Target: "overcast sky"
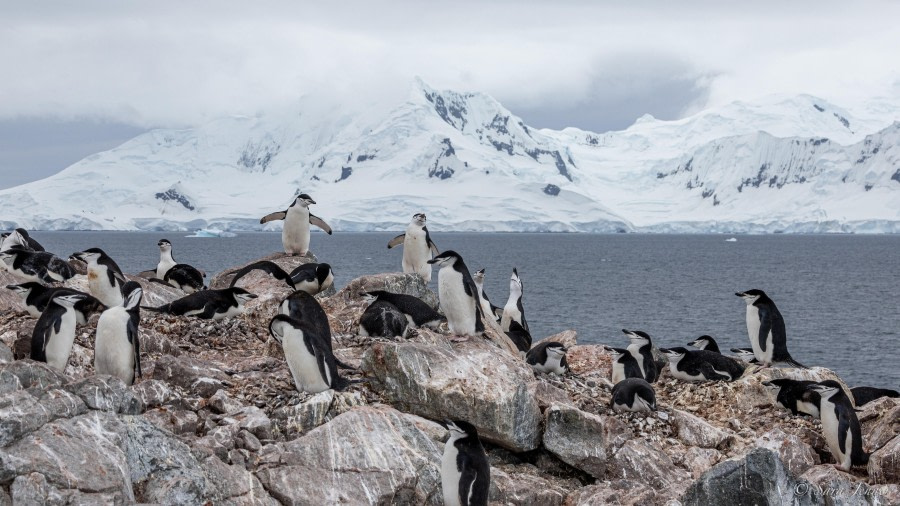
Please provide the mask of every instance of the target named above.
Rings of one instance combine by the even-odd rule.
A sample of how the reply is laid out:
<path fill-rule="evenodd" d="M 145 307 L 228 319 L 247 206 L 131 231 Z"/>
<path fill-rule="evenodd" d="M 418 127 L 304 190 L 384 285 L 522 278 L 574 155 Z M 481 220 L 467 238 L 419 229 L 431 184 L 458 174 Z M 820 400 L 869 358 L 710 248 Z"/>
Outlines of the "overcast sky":
<path fill-rule="evenodd" d="M 307 93 L 329 100 L 371 99 L 402 100 L 416 75 L 435 87 L 489 93 L 534 127 L 576 126 L 596 132 L 624 128 L 644 113 L 671 120 L 710 106 L 777 93 L 810 93 L 850 108 L 876 96 L 900 97 L 899 31 L 900 1 L 741 2 L 597 1 L 315 2 L 278 1 L 106 2 L 82 1 L 3 2 L 0 16 L 0 189 L 52 174 L 87 155 L 109 148 L 149 128 L 190 126 L 227 114 L 256 114 L 293 101 Z"/>

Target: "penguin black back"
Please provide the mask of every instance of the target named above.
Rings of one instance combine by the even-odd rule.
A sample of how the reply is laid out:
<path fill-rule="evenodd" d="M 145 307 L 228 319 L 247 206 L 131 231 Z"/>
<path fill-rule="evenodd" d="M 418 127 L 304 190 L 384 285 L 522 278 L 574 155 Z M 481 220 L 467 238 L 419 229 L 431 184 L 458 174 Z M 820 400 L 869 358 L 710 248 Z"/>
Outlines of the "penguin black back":
<path fill-rule="evenodd" d="M 705 350 L 710 352 L 721 353 L 717 343 L 714 338 L 708 335 L 704 335 L 699 337 L 699 338 L 688 344 L 702 350 Z"/>
<path fill-rule="evenodd" d="M 316 300 L 314 296 L 304 291 L 296 290 L 285 298 L 280 305 L 280 313 L 310 326 L 316 333 L 324 338 L 327 342 L 328 349 L 332 350 L 332 337 L 327 315 L 320 303 Z"/>
<path fill-rule="evenodd" d="M 446 320 L 446 318 L 420 299 L 414 296 L 403 294 L 398 294 L 380 290 L 365 292 L 369 295 L 374 297 L 378 300 L 383 300 L 393 305 L 401 312 L 409 316 L 417 327 L 425 325 L 433 326 L 441 322 Z"/>
<path fill-rule="evenodd" d="M 895 398 L 900 398 L 900 392 L 894 390 L 863 386 L 861 387 L 855 387 L 850 389 L 854 401 L 856 406 L 860 407 L 870 402 L 882 397 Z"/>
<path fill-rule="evenodd" d="M 468 422 L 457 420 L 444 423 L 450 432 L 450 436 L 445 446 L 441 469 L 444 503 L 449 505 L 456 504 L 468 506 L 487 506 L 490 484 L 490 468 L 484 448 L 478 436 L 477 429 Z"/>
<path fill-rule="evenodd" d="M 521 352 L 528 353 L 532 344 L 532 337 L 527 329 L 523 328 L 516 320 L 510 320 L 509 325 L 509 330 L 505 332 L 505 333 Z"/>

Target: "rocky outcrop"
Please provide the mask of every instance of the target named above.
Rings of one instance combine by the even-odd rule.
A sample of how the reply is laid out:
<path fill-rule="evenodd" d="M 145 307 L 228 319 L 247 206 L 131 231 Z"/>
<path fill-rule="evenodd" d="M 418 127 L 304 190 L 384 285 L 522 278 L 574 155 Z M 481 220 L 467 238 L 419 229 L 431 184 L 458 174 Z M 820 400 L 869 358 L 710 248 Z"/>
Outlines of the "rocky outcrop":
<path fill-rule="evenodd" d="M 633 432 L 626 424 L 614 417 L 590 414 L 569 406 L 554 405 L 546 410 L 545 432 L 543 436 L 543 446 L 566 463 L 599 479 L 605 478 L 607 474 L 607 462 L 625 442 L 633 437 Z"/>
<path fill-rule="evenodd" d="M 376 342 L 363 357 L 362 370 L 371 376 L 386 399 L 400 410 L 434 419 L 464 419 L 475 425 L 484 439 L 516 451 L 527 451 L 537 448 L 540 442 L 541 413 L 535 397 L 536 384 L 532 370 L 523 360 L 502 352 L 481 338 L 471 338 L 463 343 L 455 343 L 436 335 L 430 335 L 436 344 L 417 342 Z M 434 334 L 423 328 L 419 334 Z"/>

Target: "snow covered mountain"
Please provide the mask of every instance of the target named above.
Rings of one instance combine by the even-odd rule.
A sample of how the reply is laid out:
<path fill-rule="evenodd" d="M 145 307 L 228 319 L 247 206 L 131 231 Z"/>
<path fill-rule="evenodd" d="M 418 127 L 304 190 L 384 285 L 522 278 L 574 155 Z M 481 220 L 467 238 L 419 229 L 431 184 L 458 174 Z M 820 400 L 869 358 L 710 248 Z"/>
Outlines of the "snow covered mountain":
<path fill-rule="evenodd" d="M 183 230 L 210 227 L 234 230 L 259 229 L 258 217 L 285 207 L 299 191 L 311 194 L 318 203 L 312 210 L 338 230 L 397 230 L 416 212 L 425 211 L 433 228 L 442 230 L 611 232 L 616 231 L 837 231 L 900 232 L 900 123 L 894 123 L 900 108 L 879 107 L 880 114 L 860 117 L 812 96 L 774 97 L 756 103 L 735 103 L 676 121 L 660 121 L 646 115 L 626 130 L 599 134 L 571 128 L 559 131 L 533 129 L 492 98 L 484 94 L 436 91 L 417 79 L 406 101 L 391 107 L 326 107 L 309 97 L 275 115 L 224 118 L 191 130 L 152 130 L 112 150 L 95 154 L 44 180 L 0 191 L 0 228 Z"/>

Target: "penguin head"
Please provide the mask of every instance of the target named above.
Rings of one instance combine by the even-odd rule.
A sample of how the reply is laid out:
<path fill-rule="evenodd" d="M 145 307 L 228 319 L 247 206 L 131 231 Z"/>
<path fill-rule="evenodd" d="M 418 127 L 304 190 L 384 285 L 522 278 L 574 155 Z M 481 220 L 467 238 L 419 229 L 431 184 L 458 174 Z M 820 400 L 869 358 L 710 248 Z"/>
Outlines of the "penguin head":
<path fill-rule="evenodd" d="M 295 199 L 292 206 L 296 206 L 307 207 L 312 204 L 316 204 L 312 197 L 304 193 L 300 193 Z"/>
<path fill-rule="evenodd" d="M 130 311 L 139 307 L 143 294 L 143 290 L 140 284 L 134 281 L 128 281 L 122 286 L 123 300 L 123 305 L 126 310 Z"/>
<path fill-rule="evenodd" d="M 461 420 L 452 421 L 448 420 L 443 423 L 450 433 L 450 437 L 448 441 L 449 442 L 469 437 L 476 439 L 478 438 L 478 432 L 474 425 Z"/>
<path fill-rule="evenodd" d="M 320 284 L 320 289 L 323 290 L 325 289 L 333 283 L 333 273 L 332 269 L 330 265 L 326 263 L 321 263 L 316 266 L 315 271 L 317 280 Z M 327 281 L 330 274 L 332 277 L 332 281 Z"/>
<path fill-rule="evenodd" d="M 762 385 L 774 395 L 778 396 L 777 395 L 783 387 L 787 386 L 796 381 L 786 378 L 780 378 L 762 382 Z"/>
<path fill-rule="evenodd" d="M 631 344 L 643 345 L 651 343 L 651 339 L 649 335 L 645 332 L 641 331 L 635 331 L 624 329 L 622 329 L 631 342 Z"/>
<path fill-rule="evenodd" d="M 766 296 L 765 292 L 761 290 L 757 289 L 753 289 L 741 292 L 736 292 L 735 295 L 742 298 L 749 306 L 761 298 Z"/>
<path fill-rule="evenodd" d="M 687 344 L 702 350 L 707 348 L 711 344 L 716 342 L 710 335 L 704 335 Z"/>
<path fill-rule="evenodd" d="M 240 306 L 250 300 L 258 297 L 257 295 L 253 294 L 242 288 L 238 287 L 229 288 L 234 299 Z"/>
<path fill-rule="evenodd" d="M 365 302 L 369 304 L 374 303 L 381 295 L 388 293 L 380 290 L 374 290 L 376 291 L 360 292 L 360 296 Z"/>
<path fill-rule="evenodd" d="M 86 299 L 88 295 L 81 293 L 70 293 L 63 293 L 57 296 L 53 297 L 53 302 L 61 306 L 66 307 L 72 307 L 79 302 Z"/>
<path fill-rule="evenodd" d="M 418 213 L 413 216 L 413 223 L 414 223 L 419 226 L 425 226 L 426 222 L 426 215 L 423 213 Z"/>
<path fill-rule="evenodd" d="M 158 246 L 161 252 L 170 252 L 172 249 L 172 245 L 170 241 L 166 239 L 160 239 L 158 242 Z"/>
<path fill-rule="evenodd" d="M 678 363 L 688 352 L 687 348 L 681 347 L 677 347 L 669 349 L 660 348 L 660 352 L 666 355 L 668 361 L 674 363 Z"/>
<path fill-rule="evenodd" d="M 10 290 L 14 292 L 23 298 L 26 298 L 32 289 L 43 286 L 36 282 L 26 282 L 28 283 L 14 284 L 6 285 L 6 289 Z"/>
<path fill-rule="evenodd" d="M 300 323 L 296 320 L 285 314 L 276 314 L 269 324 L 270 335 L 278 341 L 283 343 L 285 336 L 295 331 L 299 330 Z"/>
<path fill-rule="evenodd" d="M 510 293 L 515 294 L 521 295 L 523 292 L 523 285 L 515 267 L 512 274 L 510 278 Z"/>
<path fill-rule="evenodd" d="M 14 230 L 14 231 L 7 233 L 3 236 L 3 249 L 7 249 L 15 246 L 19 246 L 26 249 L 32 249 L 28 246 L 27 239 L 27 231 L 24 236 L 18 229 Z"/>
<path fill-rule="evenodd" d="M 735 353 L 737 358 L 743 361 L 748 362 L 755 360 L 755 355 L 751 349 L 731 348 L 731 352 Z"/>
<path fill-rule="evenodd" d="M 558 357 L 563 358 L 566 354 L 567 350 L 563 344 L 555 342 L 551 342 L 547 344 L 545 349 L 547 353 L 548 357 Z"/>
<path fill-rule="evenodd" d="M 436 265 L 441 268 L 453 266 L 457 261 L 461 259 L 460 255 L 454 251 L 448 250 L 436 256 L 432 259 L 427 261 L 428 264 L 432 264 Z"/>
<path fill-rule="evenodd" d="M 483 282 L 485 275 L 485 269 L 483 268 L 474 273 L 473 278 L 476 283 L 483 283 Z"/>
<path fill-rule="evenodd" d="M 102 257 L 106 256 L 105 252 L 99 248 L 91 248 L 81 252 L 77 252 L 73 254 L 70 258 L 74 258 L 82 261 L 88 263 L 96 262 Z"/>
<path fill-rule="evenodd" d="M 628 350 L 619 349 L 607 346 L 604 346 L 604 348 L 607 352 L 611 354 L 614 361 L 626 354 Z"/>
<path fill-rule="evenodd" d="M 816 392 L 820 395 L 822 399 L 829 399 L 833 396 L 839 393 L 843 393 L 843 389 L 839 383 L 833 380 L 827 380 L 808 386 L 806 390 Z"/>

